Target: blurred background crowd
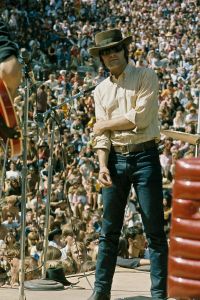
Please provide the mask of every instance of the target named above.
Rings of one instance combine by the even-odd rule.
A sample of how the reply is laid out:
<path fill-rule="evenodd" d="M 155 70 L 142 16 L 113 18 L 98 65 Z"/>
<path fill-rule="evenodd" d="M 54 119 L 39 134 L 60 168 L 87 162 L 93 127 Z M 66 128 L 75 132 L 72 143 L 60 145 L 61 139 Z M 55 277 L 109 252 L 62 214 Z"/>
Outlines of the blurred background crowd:
<path fill-rule="evenodd" d="M 33 71 L 30 81 L 28 121 L 28 136 L 27 163 L 28 167 L 26 213 L 26 279 L 40 278 L 43 259 L 43 247 L 45 220 L 45 213 L 48 191 L 48 172 L 52 129 L 55 133 L 52 161 L 53 175 L 52 177 L 47 262 L 47 267 L 62 266 L 66 275 L 86 271 L 94 270 L 98 248 L 98 236 L 101 229 L 102 208 L 101 189 L 98 183 L 98 163 L 97 156 L 93 148 L 95 141 L 92 128 L 95 121 L 93 93 L 82 92 L 100 83 L 108 74 L 99 61 L 89 55 L 88 49 L 94 42 L 94 36 L 96 32 L 116 27 L 120 29 L 124 37 L 132 35 L 133 41 L 129 48 L 129 58 L 138 67 L 143 66 L 154 69 L 158 76 L 160 85 L 159 98 L 159 121 L 162 130 L 170 129 L 191 134 L 198 133 L 198 116 L 200 77 L 200 49 L 199 24 L 200 18 L 199 1 L 186 0 L 132 1 L 81 0 L 71 1 L 58 0 L 6 1 L 0 2 L 0 18 L 8 25 L 12 37 L 20 47 L 27 49 L 30 55 L 28 65 Z M 0 269 L 1 285 L 19 285 L 20 229 L 22 166 L 22 157 L 8 157 L 6 161 L 6 169 L 2 195 L 0 202 L 1 209 L 0 222 Z M 132 268 L 149 265 L 148 248 L 145 238 L 135 191 L 132 189 L 128 198 L 119 250 L 118 265 Z M 176 159 L 195 157 L 195 145 L 161 134 L 161 139 L 159 144 L 161 165 L 163 172 L 163 203 L 166 233 L 169 233 L 173 182 Z M 24 126 L 23 106 L 26 94 L 26 80 L 19 87 L 18 95 L 14 100 L 14 106 L 19 118 L 20 127 Z M 1 155 L 1 169 L 4 161 L 3 149 Z"/>

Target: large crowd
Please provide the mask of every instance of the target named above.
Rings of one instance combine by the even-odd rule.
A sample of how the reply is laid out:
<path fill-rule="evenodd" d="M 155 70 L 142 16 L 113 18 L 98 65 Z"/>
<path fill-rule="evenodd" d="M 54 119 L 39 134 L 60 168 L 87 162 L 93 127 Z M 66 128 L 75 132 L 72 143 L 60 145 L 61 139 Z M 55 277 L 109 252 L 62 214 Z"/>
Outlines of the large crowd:
<path fill-rule="evenodd" d="M 98 159 L 93 147 L 95 143 L 93 128 L 95 121 L 95 110 L 92 92 L 83 92 L 100 83 L 109 73 L 102 67 L 101 62 L 89 55 L 88 48 L 94 43 L 94 33 L 114 27 L 120 29 L 124 37 L 132 34 L 133 40 L 129 48 L 129 58 L 136 67 L 143 66 L 154 69 L 158 76 L 160 88 L 159 95 L 159 121 L 162 130 L 169 129 L 190 134 L 198 133 L 198 114 L 200 78 L 200 40 L 198 35 L 200 16 L 198 1 L 152 0 L 122 1 L 88 0 L 66 1 L 62 0 L 16 1 L 0 1 L 0 17 L 8 26 L 13 39 L 22 48 L 26 48 L 29 54 L 27 65 L 34 75 L 29 77 L 30 85 L 28 107 L 27 184 L 26 207 L 26 244 L 25 279 L 40 278 L 43 259 L 43 246 L 47 198 L 50 189 L 50 209 L 47 260 L 47 267 L 62 266 L 66 275 L 79 272 L 94 270 L 98 248 L 98 237 L 101 229 L 102 207 L 101 188 L 98 182 Z M 20 219 L 21 211 L 22 171 L 23 163 L 22 156 L 12 157 L 6 157 L 6 169 L 1 200 L 0 233 L 0 261 L 1 285 L 7 284 L 13 286 L 19 284 L 20 233 L 21 228 Z M 119 250 L 118 264 L 127 267 L 137 267 L 149 264 L 148 248 L 143 231 L 137 199 L 133 188 L 128 198 Z M 159 144 L 160 158 L 163 174 L 163 203 L 165 222 L 165 230 L 169 234 L 170 225 L 172 192 L 176 159 L 195 157 L 195 146 L 180 139 L 173 139 L 162 133 Z M 19 88 L 18 95 L 14 100 L 14 106 L 19 119 L 19 125 L 23 130 L 24 122 L 23 107 L 26 95 L 26 73 Z M 52 168 L 51 187 L 49 183 L 49 163 Z M 1 169 L 4 161 L 3 149 L 1 155 Z M 139 246 L 138 252 L 134 246 L 136 241 Z"/>

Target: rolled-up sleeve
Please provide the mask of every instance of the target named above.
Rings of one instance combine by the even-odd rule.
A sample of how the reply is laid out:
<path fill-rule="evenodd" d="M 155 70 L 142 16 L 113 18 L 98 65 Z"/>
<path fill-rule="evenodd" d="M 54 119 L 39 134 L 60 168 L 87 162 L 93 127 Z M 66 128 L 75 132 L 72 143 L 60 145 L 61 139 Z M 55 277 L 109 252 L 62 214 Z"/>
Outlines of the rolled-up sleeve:
<path fill-rule="evenodd" d="M 102 105 L 101 100 L 100 91 L 98 87 L 97 87 L 94 92 L 95 108 L 95 112 L 96 120 L 107 120 L 107 115 L 105 110 Z M 110 136 L 110 131 L 106 131 L 100 136 L 96 136 L 95 139 L 95 143 L 96 143 L 94 147 L 96 149 L 106 149 L 110 150 L 111 145 Z"/>
<path fill-rule="evenodd" d="M 128 120 L 134 124 L 135 124 L 138 129 L 142 129 L 148 127 L 154 118 L 157 118 L 158 104 L 158 79 L 156 73 L 151 69 L 144 69 L 144 71 L 141 75 L 140 82 L 141 80 L 141 85 L 137 94 L 136 106 L 126 113 L 125 116 Z"/>

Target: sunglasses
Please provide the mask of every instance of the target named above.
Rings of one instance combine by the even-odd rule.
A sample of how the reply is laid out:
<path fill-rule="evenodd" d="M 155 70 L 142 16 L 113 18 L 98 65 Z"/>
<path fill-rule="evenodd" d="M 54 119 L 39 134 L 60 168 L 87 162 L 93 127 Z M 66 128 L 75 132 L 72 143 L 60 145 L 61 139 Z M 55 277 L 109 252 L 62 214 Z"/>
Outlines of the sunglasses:
<path fill-rule="evenodd" d="M 123 50 L 124 49 L 123 45 L 115 45 L 117 46 L 113 46 L 113 47 L 100 50 L 99 54 L 101 55 L 99 56 L 104 55 L 102 56 L 108 55 L 113 53 L 117 53 Z"/>

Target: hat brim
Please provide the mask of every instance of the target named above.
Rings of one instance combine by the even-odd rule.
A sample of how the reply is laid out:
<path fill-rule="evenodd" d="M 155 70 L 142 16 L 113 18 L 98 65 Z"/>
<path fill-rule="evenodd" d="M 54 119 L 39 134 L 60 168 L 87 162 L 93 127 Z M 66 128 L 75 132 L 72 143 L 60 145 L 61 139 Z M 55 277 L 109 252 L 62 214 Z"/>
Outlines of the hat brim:
<path fill-rule="evenodd" d="M 60 229 L 55 229 L 49 233 L 48 238 L 49 241 L 53 241 L 54 236 L 57 235 L 61 235 L 62 234 L 62 230 Z"/>
<path fill-rule="evenodd" d="M 107 49 L 113 47 L 117 45 L 124 44 L 127 46 L 132 42 L 132 36 L 129 36 L 125 38 L 120 41 L 111 43 L 105 46 L 97 47 L 93 47 L 89 49 L 89 52 L 91 56 L 99 56 L 99 51 L 102 50 Z"/>

